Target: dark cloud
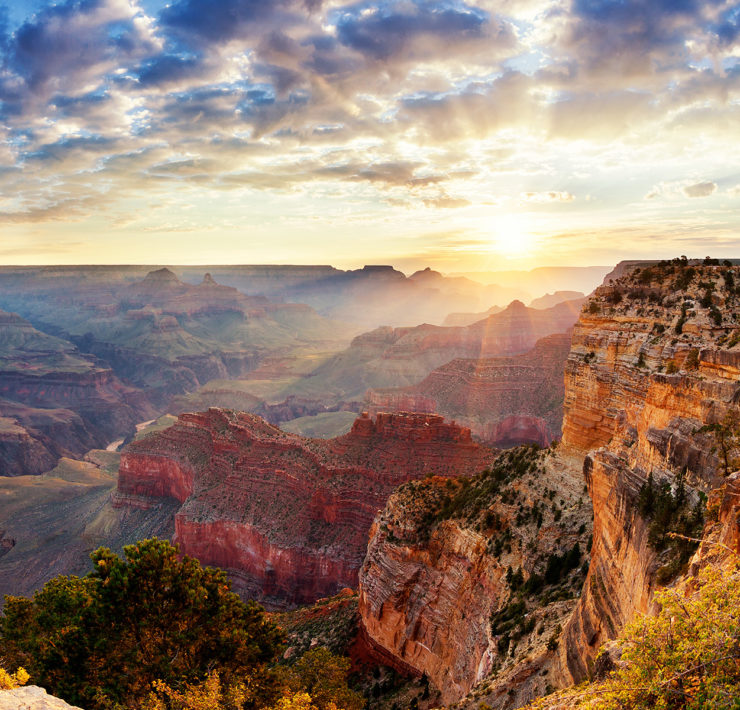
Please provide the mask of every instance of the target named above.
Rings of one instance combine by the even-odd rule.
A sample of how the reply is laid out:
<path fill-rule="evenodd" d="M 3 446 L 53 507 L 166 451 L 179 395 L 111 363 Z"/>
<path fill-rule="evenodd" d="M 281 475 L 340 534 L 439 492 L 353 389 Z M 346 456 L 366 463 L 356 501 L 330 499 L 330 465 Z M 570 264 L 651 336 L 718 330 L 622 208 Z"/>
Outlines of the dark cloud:
<path fill-rule="evenodd" d="M 737 40 L 740 33 L 740 5 L 735 5 L 728 8 L 720 14 L 719 20 L 716 24 L 714 29 L 722 46 L 727 46 L 731 45 Z"/>
<path fill-rule="evenodd" d="M 575 0 L 567 24 L 568 29 L 564 37 L 564 46 L 577 63 L 580 75 L 597 74 L 632 80 L 637 76 L 664 73 L 686 65 L 688 58 L 686 40 L 710 29 L 703 15 L 708 8 L 722 4 L 725 0 L 652 0 L 648 3 L 641 0 Z"/>
<path fill-rule="evenodd" d="M 171 83 L 179 82 L 185 79 L 197 77 L 201 72 L 203 67 L 202 58 L 195 56 L 186 56 L 170 54 L 160 54 L 138 68 L 137 73 L 139 83 L 144 87 L 161 85 Z"/>
<path fill-rule="evenodd" d="M 167 7 L 161 12 L 160 19 L 163 26 L 174 30 L 199 43 L 211 44 L 249 36 L 255 37 L 267 30 L 281 28 L 300 20 L 301 14 L 317 10 L 322 5 L 322 0 L 220 0 L 178 0 Z"/>
<path fill-rule="evenodd" d="M 343 12 L 337 24 L 338 39 L 342 44 L 377 60 L 385 60 L 406 52 L 414 53 L 419 58 L 428 57 L 430 52 L 436 52 L 437 47 L 427 40 L 434 38 L 445 41 L 459 41 L 463 39 L 481 39 L 485 33 L 485 27 L 489 20 L 488 14 L 477 8 L 462 4 L 454 5 L 441 5 L 437 3 L 416 1 L 413 5 L 413 10 L 409 8 L 410 3 L 382 5 L 376 8 L 367 4 L 359 5 Z M 419 38 L 425 41 L 416 43 Z"/>

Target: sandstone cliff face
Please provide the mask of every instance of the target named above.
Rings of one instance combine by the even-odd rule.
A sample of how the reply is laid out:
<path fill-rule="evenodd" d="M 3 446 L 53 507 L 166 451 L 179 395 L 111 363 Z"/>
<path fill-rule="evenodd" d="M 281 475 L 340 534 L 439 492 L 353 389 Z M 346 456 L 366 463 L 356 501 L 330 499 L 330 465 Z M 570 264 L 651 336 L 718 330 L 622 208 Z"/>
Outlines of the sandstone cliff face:
<path fill-rule="evenodd" d="M 507 447 L 527 443 L 536 443 L 544 448 L 560 437 L 564 391 L 563 371 L 570 348 L 570 333 L 549 335 L 539 340 L 529 352 L 508 357 L 472 359 L 456 359 L 436 369 L 417 385 L 398 389 L 370 389 L 365 397 L 370 411 L 399 411 L 436 412 L 453 419 L 468 427 L 480 440 L 495 446 Z"/>
<path fill-rule="evenodd" d="M 562 661 L 566 674 L 578 681 L 586 675 L 601 643 L 616 636 L 636 611 L 649 612 L 653 592 L 666 567 L 665 555 L 649 539 L 650 517 L 641 513 L 638 496 L 650 473 L 655 481 L 665 481 L 676 490 L 680 474 L 684 474 L 688 500 L 698 500 L 698 492 L 707 493 L 722 481 L 713 437 L 698 430 L 705 424 L 720 421 L 736 404 L 740 387 L 740 354 L 736 346 L 736 296 L 732 284 L 737 275 L 736 268 L 665 266 L 625 275 L 608 286 L 600 287 L 574 329 L 572 350 L 567 363 L 563 446 L 585 458 L 584 473 L 594 505 L 594 533 L 592 562 L 579 604 L 566 630 Z M 728 502 L 725 516 L 736 515 Z"/>
<path fill-rule="evenodd" d="M 406 484 L 397 490 L 373 525 L 367 554 L 360 575 L 359 607 L 363 631 L 371 645 L 385 652 L 400 668 L 427 675 L 447 703 L 458 701 L 476 685 L 489 704 L 534 698 L 551 679 L 547 675 L 557 655 L 546 647 L 575 604 L 575 594 L 583 577 L 580 569 L 587 559 L 578 553 L 576 563 L 559 577 L 549 556 L 572 550 L 575 543 L 586 553 L 591 510 L 571 461 L 527 448 L 510 450 L 499 457 L 491 470 L 469 482 L 433 480 Z M 511 682 L 511 674 L 524 670 L 529 684 Z M 553 567 L 546 579 L 544 570 Z"/>
<path fill-rule="evenodd" d="M 482 470 L 493 457 L 493 451 L 472 441 L 470 431 L 431 415 L 396 415 L 360 416 L 349 434 L 330 440 L 313 440 L 285 433 L 252 415 L 210 408 L 206 413 L 183 414 L 174 427 L 131 444 L 122 454 L 116 505 L 144 507 L 162 497 L 176 498 L 182 505 L 175 518 L 175 539 L 186 553 L 229 570 L 238 590 L 276 605 L 311 601 L 357 583 L 357 574 L 365 552 L 371 521 L 398 484 L 430 474 L 452 476 Z"/>

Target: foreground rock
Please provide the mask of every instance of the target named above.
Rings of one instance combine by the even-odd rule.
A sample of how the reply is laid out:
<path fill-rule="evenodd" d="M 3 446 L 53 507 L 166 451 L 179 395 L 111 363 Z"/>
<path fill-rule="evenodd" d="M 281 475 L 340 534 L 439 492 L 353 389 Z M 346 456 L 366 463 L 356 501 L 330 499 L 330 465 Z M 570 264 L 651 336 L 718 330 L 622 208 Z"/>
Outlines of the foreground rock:
<path fill-rule="evenodd" d="M 330 440 L 309 439 L 283 432 L 253 415 L 212 408 L 204 413 L 182 415 L 175 426 L 130 445 L 122 454 L 116 502 L 119 508 L 146 508 L 170 497 L 182 503 L 175 519 L 175 540 L 186 554 L 229 570 L 237 590 L 276 606 L 310 601 L 356 585 L 373 518 L 397 485 L 432 474 L 449 477 L 481 471 L 492 459 L 495 451 L 472 442 L 470 431 L 435 415 L 379 414 L 374 420 L 363 414 L 346 435 Z"/>
<path fill-rule="evenodd" d="M 54 696 L 48 694 L 45 689 L 35 686 L 27 686 L 10 690 L 0 690 L 0 710 L 81 710 L 79 707 L 70 705 L 64 701 Z"/>

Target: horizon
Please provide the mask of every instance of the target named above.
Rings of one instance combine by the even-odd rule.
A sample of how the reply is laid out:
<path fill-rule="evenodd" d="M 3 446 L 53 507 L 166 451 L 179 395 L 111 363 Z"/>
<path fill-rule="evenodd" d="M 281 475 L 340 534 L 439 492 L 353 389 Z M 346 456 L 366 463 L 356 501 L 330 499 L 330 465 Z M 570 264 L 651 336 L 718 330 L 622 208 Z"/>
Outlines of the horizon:
<path fill-rule="evenodd" d="M 9 1 L 0 24 L 0 53 L 5 69 L 0 81 L 0 220 L 4 235 L 0 258 L 7 265 L 143 262 L 222 263 L 331 263 L 346 269 L 382 260 L 406 272 L 429 266 L 443 272 L 487 271 L 653 259 L 690 252 L 724 259 L 740 248 L 740 163 L 726 153 L 739 134 L 740 18 L 735 3 L 532 0 L 369 0 L 357 4 L 336 0 L 226 0 L 215 5 L 204 0 Z"/>

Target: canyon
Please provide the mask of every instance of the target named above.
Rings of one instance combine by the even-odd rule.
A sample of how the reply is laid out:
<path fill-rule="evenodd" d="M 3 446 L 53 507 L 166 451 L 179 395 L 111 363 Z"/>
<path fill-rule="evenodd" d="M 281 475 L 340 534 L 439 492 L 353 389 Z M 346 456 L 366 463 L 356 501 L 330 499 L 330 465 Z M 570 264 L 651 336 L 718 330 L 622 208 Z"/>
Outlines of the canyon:
<path fill-rule="evenodd" d="M 434 369 L 459 358 L 476 360 L 525 353 L 542 337 L 567 331 L 577 320 L 583 300 L 579 299 L 541 310 L 528 308 L 520 301 L 513 301 L 504 309 L 467 326 L 444 327 L 425 324 L 411 328 L 382 327 L 355 337 L 347 349 L 330 358 L 297 382 L 291 384 L 290 392 L 302 396 L 320 396 L 327 401 L 363 401 L 367 389 L 407 386 L 415 385 Z"/>
<path fill-rule="evenodd" d="M 562 366 L 567 350 L 563 337 L 545 341 L 529 355 L 525 355 L 541 338 L 567 331 L 577 319 L 583 299 L 575 299 L 544 309 L 532 309 L 517 301 L 467 326 L 439 326 L 424 324 L 410 328 L 381 327 L 354 337 L 347 349 L 316 360 L 315 367 L 308 367 L 308 358 L 292 362 L 268 360 L 237 382 L 213 381 L 172 402 L 170 411 L 179 412 L 216 406 L 239 409 L 260 415 L 276 426 L 299 419 L 295 430 L 308 435 L 312 422 L 302 418 L 322 416 L 330 434 L 344 433 L 351 419 L 347 416 L 327 417 L 332 413 L 358 412 L 367 409 L 374 411 L 404 411 L 437 412 L 464 422 L 480 440 L 498 445 L 537 442 L 546 445 L 559 436 L 562 399 Z M 468 411 L 462 397 L 438 392 L 455 385 L 462 387 L 471 399 Z M 491 358 L 521 354 L 522 360 L 494 362 Z M 389 389 L 402 388 L 396 398 Z M 532 402 L 528 396 L 535 391 L 538 396 Z M 509 387 L 503 380 L 512 377 Z"/>
<path fill-rule="evenodd" d="M 153 410 L 140 391 L 121 382 L 111 369 L 93 357 L 82 353 L 71 343 L 39 331 L 18 315 L 0 311 L 0 476 L 40 473 L 51 469 L 63 455 L 81 456 L 88 450 L 105 446 L 110 440 L 132 433 L 136 421 Z"/>
<path fill-rule="evenodd" d="M 319 365 L 291 371 L 286 361 L 266 355 L 231 388 L 227 381 L 177 398 L 177 422 L 131 441 L 120 454 L 99 452 L 83 463 L 62 458 L 52 475 L 8 477 L 2 483 L 22 525 L 0 518 L 0 579 L 27 574 L 24 592 L 44 581 L 45 563 L 28 560 L 55 558 L 51 571 L 79 570 L 92 544 L 119 544 L 150 533 L 168 537 L 202 562 L 226 568 L 237 591 L 277 609 L 288 609 L 355 587 L 358 625 L 352 652 L 432 683 L 445 704 L 511 710 L 551 691 L 590 678 L 599 648 L 615 640 L 635 613 L 655 613 L 654 593 L 663 586 L 687 584 L 703 564 L 722 564 L 724 549 L 740 550 L 737 402 L 740 398 L 740 267 L 678 260 L 620 265 L 590 297 L 537 310 L 517 302 L 468 326 L 383 327 L 356 337 L 346 351 L 316 355 Z M 75 390 L 58 375 L 60 361 L 76 376 L 92 377 L 103 401 L 111 390 L 134 411 L 141 390 L 120 380 L 97 359 L 63 339 L 56 343 L 56 365 L 49 372 L 33 363 L 38 347 L 26 347 L 28 365 L 4 374 L 6 400 L 0 416 L 0 458 L 49 465 L 36 445 L 45 435 L 20 408 L 41 417 L 40 381 L 50 375 L 60 393 Z M 221 287 L 207 279 L 200 285 L 186 285 L 172 274 L 156 272 L 143 280 L 126 282 L 128 311 L 146 310 L 151 291 L 173 290 L 167 308 L 180 309 L 185 322 L 197 316 L 190 288 L 216 289 L 209 318 L 217 318 Z M 338 414 L 353 420 L 348 434 L 317 440 L 283 431 L 258 416 L 221 406 L 188 413 L 188 404 L 207 405 L 212 394 L 224 405 L 243 402 L 273 421 Z M 38 517 L 21 504 L 25 489 L 39 495 L 51 542 L 45 558 L 36 551 Z M 17 316 L 5 315 L 5 324 L 33 339 L 48 337 Z M 267 385 L 287 375 L 294 390 L 280 399 Z M 151 320 L 168 329 L 164 309 Z M 415 281 L 433 283 L 438 277 L 426 273 Z M 61 402 L 42 412 L 55 417 Z"/>
<path fill-rule="evenodd" d="M 331 440 L 308 439 L 283 432 L 254 415 L 213 408 L 204 413 L 183 413 L 174 426 L 130 444 L 122 453 L 114 507 L 146 509 L 167 497 L 180 503 L 174 522 L 174 539 L 185 553 L 228 570 L 236 590 L 274 606 L 307 602 L 357 584 L 358 571 L 364 556 L 371 522 L 394 488 L 403 482 L 433 474 L 448 477 L 480 471 L 494 458 L 494 451 L 472 441 L 470 431 L 435 415 L 401 414 L 360 415 L 348 434 Z"/>
<path fill-rule="evenodd" d="M 593 508 L 593 540 L 581 592 L 569 593 L 555 633 L 545 644 L 529 637 L 525 652 L 516 651 L 513 664 L 506 644 L 498 646 L 502 629 L 509 634 L 512 614 L 523 632 L 540 623 L 537 613 L 552 602 L 553 594 L 540 595 L 534 606 L 527 590 L 542 572 L 542 564 L 523 550 L 562 550 L 562 531 L 540 548 L 536 537 L 523 537 L 530 545 L 495 555 L 485 545 L 502 537 L 499 529 L 492 536 L 478 513 L 453 512 L 429 491 L 399 489 L 373 525 L 367 556 L 360 575 L 360 623 L 372 642 L 417 674 L 426 674 L 443 692 L 445 702 L 457 702 L 464 707 L 516 708 L 552 689 L 587 679 L 601 644 L 617 637 L 634 614 L 655 612 L 652 600 L 655 590 L 667 584 L 675 584 L 724 554 L 716 542 L 738 551 L 740 510 L 736 497 L 738 473 L 726 477 L 715 431 L 736 408 L 740 389 L 740 327 L 736 312 L 738 269 L 732 266 L 691 265 L 676 259 L 669 263 L 636 265 L 597 290 L 576 322 L 566 367 L 563 440 L 535 479 L 563 499 L 564 515 L 573 515 L 573 499 L 585 481 Z M 492 491 L 480 503 L 489 510 L 488 521 L 512 523 L 511 498 Z M 526 530 L 526 510 L 544 499 L 524 477 L 518 485 L 524 494 L 512 538 Z M 669 537 L 671 530 L 705 539 L 692 559 L 697 543 Z M 515 585 L 502 582 L 504 566 L 522 571 Z M 657 518 L 653 508 L 659 495 L 671 517 Z M 433 523 L 425 535 L 418 535 L 419 520 Z"/>

